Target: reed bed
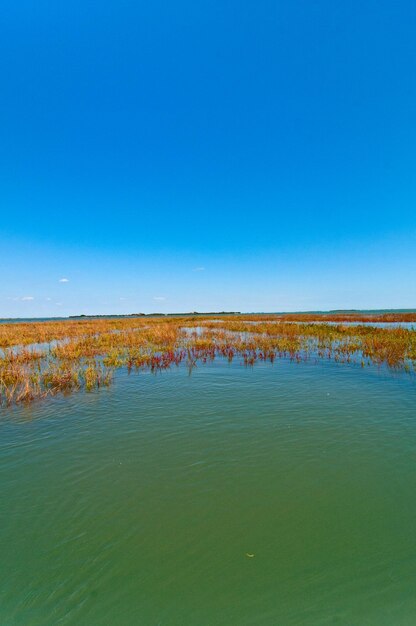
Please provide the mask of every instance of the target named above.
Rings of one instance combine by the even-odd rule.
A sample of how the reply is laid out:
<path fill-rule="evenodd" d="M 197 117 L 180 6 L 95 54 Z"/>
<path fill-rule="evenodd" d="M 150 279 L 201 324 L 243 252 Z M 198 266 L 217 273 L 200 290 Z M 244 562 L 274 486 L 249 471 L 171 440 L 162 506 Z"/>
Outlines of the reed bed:
<path fill-rule="evenodd" d="M 251 366 L 260 361 L 273 362 L 277 359 L 287 358 L 298 362 L 309 359 L 331 359 L 339 363 L 357 363 L 364 367 L 373 364 L 412 372 L 416 372 L 416 330 L 398 327 L 383 328 L 360 324 L 351 326 L 347 324 L 344 315 L 338 316 L 329 323 L 315 324 L 317 320 L 304 315 L 300 321 L 290 316 L 244 316 L 240 315 L 217 318 L 198 316 L 145 319 L 137 318 L 107 319 L 8 324 L 0 324 L 0 403 L 4 405 L 33 401 L 60 393 L 69 393 L 83 389 L 89 391 L 111 384 L 114 370 L 125 367 L 130 372 L 145 369 L 156 372 L 184 363 L 191 369 L 197 365 L 220 357 L 230 362 L 237 358 L 242 365 Z M 410 321 L 404 315 L 391 321 Z"/>

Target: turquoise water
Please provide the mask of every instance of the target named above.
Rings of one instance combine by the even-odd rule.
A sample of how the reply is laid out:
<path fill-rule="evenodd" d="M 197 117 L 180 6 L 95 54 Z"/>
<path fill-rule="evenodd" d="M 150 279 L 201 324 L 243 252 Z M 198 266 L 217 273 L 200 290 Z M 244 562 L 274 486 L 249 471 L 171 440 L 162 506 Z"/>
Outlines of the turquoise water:
<path fill-rule="evenodd" d="M 184 366 L 157 375 L 117 373 L 113 387 L 2 411 L 0 423 L 0 476 L 2 488 L 0 538 L 0 625 L 5 626 L 93 625 L 196 626 L 294 625 L 413 626 L 416 622 L 416 381 L 414 376 L 328 362 L 295 364 L 285 360 L 248 368 L 219 360 L 188 371 Z"/>

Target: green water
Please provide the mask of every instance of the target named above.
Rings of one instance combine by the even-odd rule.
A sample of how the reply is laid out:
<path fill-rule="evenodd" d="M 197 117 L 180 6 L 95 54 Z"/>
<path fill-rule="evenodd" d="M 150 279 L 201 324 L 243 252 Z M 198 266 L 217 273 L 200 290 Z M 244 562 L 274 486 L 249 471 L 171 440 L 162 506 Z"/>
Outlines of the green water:
<path fill-rule="evenodd" d="M 0 424 L 1 519 L 0 534 L 0 626 L 90 625 L 95 626 L 201 626 L 290 625 L 414 626 L 416 618 L 416 384 L 414 376 L 330 363 L 298 364 L 283 361 L 248 368 L 217 362 L 196 368 L 190 377 L 183 367 L 159 375 L 118 373 L 113 387 L 88 394 L 83 393 L 2 412 Z"/>

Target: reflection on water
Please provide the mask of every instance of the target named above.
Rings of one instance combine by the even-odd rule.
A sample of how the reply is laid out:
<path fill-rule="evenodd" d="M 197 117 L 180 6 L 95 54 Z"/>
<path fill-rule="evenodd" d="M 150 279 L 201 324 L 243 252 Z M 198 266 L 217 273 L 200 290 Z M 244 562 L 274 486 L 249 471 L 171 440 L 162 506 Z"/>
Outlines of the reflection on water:
<path fill-rule="evenodd" d="M 0 466 L 2 486 L 0 549 L 2 555 L 0 625 L 166 625 L 170 626 L 367 624 L 381 626 L 411 625 L 416 614 L 414 575 L 416 563 L 416 473 L 414 468 L 416 444 L 415 378 L 375 368 L 364 369 L 329 362 L 296 364 L 285 360 L 249 368 L 220 361 L 196 367 L 190 376 L 184 366 L 156 375 L 118 373 L 113 387 L 88 394 L 77 394 L 3 412 L 0 424 Z"/>

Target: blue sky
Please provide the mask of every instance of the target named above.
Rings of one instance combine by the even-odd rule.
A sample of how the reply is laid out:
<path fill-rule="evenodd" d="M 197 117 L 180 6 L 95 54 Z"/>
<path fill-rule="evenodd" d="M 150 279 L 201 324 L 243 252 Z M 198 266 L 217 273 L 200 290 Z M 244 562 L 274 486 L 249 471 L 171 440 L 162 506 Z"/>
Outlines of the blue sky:
<path fill-rule="evenodd" d="M 0 130 L 0 317 L 134 312 L 208 310 L 270 311 L 345 308 L 416 307 L 416 37 L 416 3 L 409 1 L 351 1 L 342 3 L 324 0 L 174 2 L 118 0 L 55 2 L 45 0 L 12 2 L 2 3 Z"/>

